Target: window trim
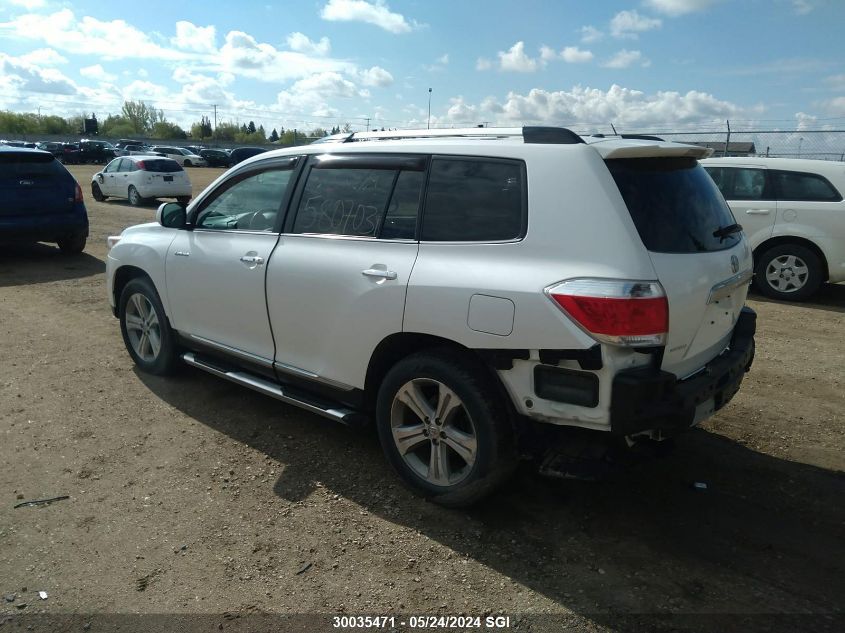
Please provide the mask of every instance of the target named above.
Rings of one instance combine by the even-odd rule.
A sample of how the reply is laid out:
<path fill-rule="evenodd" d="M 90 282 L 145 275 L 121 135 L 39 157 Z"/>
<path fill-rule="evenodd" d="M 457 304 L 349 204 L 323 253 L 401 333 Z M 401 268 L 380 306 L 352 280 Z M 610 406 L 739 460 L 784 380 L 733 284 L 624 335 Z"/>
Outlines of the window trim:
<path fill-rule="evenodd" d="M 791 202 L 812 203 L 829 203 L 836 204 L 843 201 L 843 195 L 835 185 L 825 176 L 819 173 L 785 169 L 771 169 L 772 179 L 772 184 L 777 201 Z M 783 197 L 780 185 L 775 177 L 778 173 L 789 174 L 793 174 L 799 176 L 807 176 L 819 179 L 826 183 L 834 193 L 838 195 L 838 199 L 825 200 L 800 198 L 801 199 Z"/>
<path fill-rule="evenodd" d="M 303 194 L 311 173 L 315 169 L 372 169 L 396 172 L 387 201 L 387 205 L 383 211 L 382 220 L 386 217 L 389 205 L 395 192 L 398 177 L 402 171 L 423 171 L 425 175 L 422 186 L 424 194 L 427 183 L 431 160 L 431 155 L 415 153 L 343 153 L 327 151 L 319 154 L 309 154 L 303 166 L 302 173 L 291 201 L 288 213 L 282 231 L 282 235 L 293 237 L 340 239 L 350 239 L 358 241 L 375 241 L 405 243 L 415 243 L 419 241 L 420 221 L 423 203 L 425 196 L 421 195 L 418 204 L 414 238 L 380 238 L 383 227 L 383 220 L 377 236 L 362 236 L 328 233 L 295 233 L 293 229 Z M 425 168 L 413 169 L 404 166 L 416 164 L 411 161 L 419 161 Z"/>
<path fill-rule="evenodd" d="M 417 239 L 422 244 L 438 244 L 457 245 L 480 244 L 508 244 L 522 242 L 528 234 L 528 188 L 527 167 L 524 159 L 515 158 L 467 155 L 435 154 L 430 157 L 424 186 L 425 188 L 419 222 L 417 226 Z M 501 163 L 518 165 L 520 169 L 520 175 L 522 179 L 521 214 L 520 232 L 516 237 L 500 240 L 423 240 L 422 236 L 431 188 L 430 184 L 431 170 L 436 159 L 452 160 L 456 161 Z"/>
<path fill-rule="evenodd" d="M 305 162 L 302 155 L 274 157 L 251 164 L 237 170 L 214 187 L 207 190 L 199 197 L 191 207 L 188 219 L 187 229 L 203 232 L 272 235 L 279 235 L 289 210 L 293 193 L 298 186 L 298 182 Z M 214 229 L 196 226 L 196 222 L 207 205 L 228 189 L 247 178 L 256 174 L 279 169 L 284 167 L 293 172 L 290 181 L 282 198 L 275 222 L 271 231 L 258 231 L 235 229 Z"/>

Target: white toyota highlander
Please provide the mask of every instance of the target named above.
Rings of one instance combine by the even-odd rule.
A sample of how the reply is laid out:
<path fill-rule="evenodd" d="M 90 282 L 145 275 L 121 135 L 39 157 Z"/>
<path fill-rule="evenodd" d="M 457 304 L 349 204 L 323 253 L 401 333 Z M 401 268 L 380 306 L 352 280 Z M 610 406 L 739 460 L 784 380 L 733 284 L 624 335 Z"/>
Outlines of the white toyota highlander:
<path fill-rule="evenodd" d="M 107 268 L 108 294 L 130 356 L 142 370 L 165 375 L 181 362 L 346 424 L 374 421 L 387 458 L 408 485 L 441 504 L 467 505 L 490 493 L 524 457 L 534 458 L 548 474 L 567 475 L 564 454 L 586 436 L 623 446 L 670 437 L 710 417 L 733 397 L 754 357 L 755 314 L 744 305 L 752 270 L 751 250 L 718 189 L 697 161 L 708 149 L 647 139 L 583 138 L 564 128 L 528 127 L 342 134 L 313 145 L 269 152 L 247 160 L 217 179 L 186 208 L 174 202 L 160 206 L 155 223 L 131 227 L 110 240 Z"/>

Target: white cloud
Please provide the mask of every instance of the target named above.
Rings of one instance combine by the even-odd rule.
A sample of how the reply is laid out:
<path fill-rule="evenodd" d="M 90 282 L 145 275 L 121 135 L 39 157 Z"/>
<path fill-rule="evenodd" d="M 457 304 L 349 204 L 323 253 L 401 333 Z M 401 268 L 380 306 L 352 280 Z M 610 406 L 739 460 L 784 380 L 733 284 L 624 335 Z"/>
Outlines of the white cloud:
<path fill-rule="evenodd" d="M 792 4 L 794 12 L 799 15 L 804 15 L 808 14 L 813 11 L 815 7 L 814 3 L 809 0 L 792 0 Z"/>
<path fill-rule="evenodd" d="M 328 55 L 331 49 L 330 40 L 326 37 L 322 37 L 319 42 L 315 42 L 300 32 L 294 32 L 287 37 L 287 44 L 290 49 L 294 51 L 306 54 L 324 56 Z"/>
<path fill-rule="evenodd" d="M 439 57 L 436 61 L 436 63 L 443 65 L 448 65 L 449 63 L 449 54 L 447 53 Z"/>
<path fill-rule="evenodd" d="M 200 27 L 188 21 L 176 21 L 176 36 L 171 39 L 171 43 L 178 48 L 184 50 L 200 52 L 212 52 L 216 50 L 216 30 L 214 26 Z"/>
<path fill-rule="evenodd" d="M 662 21 L 658 18 L 651 18 L 640 15 L 636 10 L 626 11 L 618 12 L 611 20 L 610 25 L 610 30 L 612 35 L 617 38 L 637 38 L 639 33 L 658 28 L 662 25 Z"/>
<path fill-rule="evenodd" d="M 66 64 L 68 60 L 51 48 L 45 48 L 41 49 L 37 49 L 21 56 L 19 59 L 40 66 L 53 66 L 62 64 Z"/>
<path fill-rule="evenodd" d="M 581 43 L 592 43 L 601 40 L 604 36 L 603 32 L 590 25 L 581 28 Z"/>
<path fill-rule="evenodd" d="M 714 4 L 719 0 L 645 0 L 644 4 L 648 7 L 660 13 L 673 17 L 703 11 Z"/>
<path fill-rule="evenodd" d="M 845 116 L 845 96 L 842 96 L 821 102 L 820 106 L 829 115 L 836 117 Z"/>
<path fill-rule="evenodd" d="M 484 71 L 492 69 L 492 63 L 489 59 L 481 57 L 476 60 L 476 70 L 480 71 Z"/>
<path fill-rule="evenodd" d="M 631 51 L 624 49 L 617 53 L 611 58 L 601 65 L 606 68 L 621 69 L 630 67 L 631 65 L 642 61 L 643 65 L 648 65 L 648 61 L 643 59 L 641 52 L 637 50 Z"/>
<path fill-rule="evenodd" d="M 378 87 L 385 87 L 391 85 L 394 80 L 393 76 L 386 70 L 378 66 L 374 66 L 369 69 L 361 71 L 358 73 L 361 83 L 367 86 Z"/>
<path fill-rule="evenodd" d="M 391 11 L 384 0 L 377 0 L 370 2 L 363 0 L 329 0 L 320 13 L 322 19 L 329 21 L 359 21 L 375 25 L 385 30 L 396 34 L 410 32 L 413 27 L 403 15 Z"/>
<path fill-rule="evenodd" d="M 834 90 L 841 91 L 845 91 L 845 74 L 840 74 L 827 77 L 823 81 L 830 86 Z"/>
<path fill-rule="evenodd" d="M 22 58 L 16 58 L 0 52 L 0 75 L 2 92 L 24 92 L 63 95 L 75 95 L 79 92 L 78 85 L 59 71 L 53 68 L 42 68 L 35 64 Z"/>
<path fill-rule="evenodd" d="M 561 52 L 560 56 L 566 63 L 584 63 L 592 60 L 594 56 L 592 52 L 588 50 L 582 50 L 577 47 L 570 46 L 564 48 Z"/>
<path fill-rule="evenodd" d="M 527 73 L 536 71 L 538 67 L 538 61 L 526 55 L 524 42 L 518 41 L 506 52 L 498 52 L 498 56 L 500 61 L 500 68 L 502 71 L 523 72 Z"/>
<path fill-rule="evenodd" d="M 98 64 L 81 68 L 80 68 L 79 73 L 84 77 L 104 82 L 112 82 L 116 80 L 116 75 L 106 72 L 102 65 Z"/>
<path fill-rule="evenodd" d="M 544 45 L 540 49 L 540 58 L 542 62 L 546 63 L 557 59 L 558 55 L 556 51 L 552 48 L 548 46 Z"/>

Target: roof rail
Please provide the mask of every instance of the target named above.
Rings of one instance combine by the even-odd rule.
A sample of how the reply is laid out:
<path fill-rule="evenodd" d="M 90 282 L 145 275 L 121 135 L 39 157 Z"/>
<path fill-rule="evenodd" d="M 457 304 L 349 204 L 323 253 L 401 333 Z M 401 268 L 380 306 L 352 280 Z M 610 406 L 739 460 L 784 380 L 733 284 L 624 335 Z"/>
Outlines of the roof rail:
<path fill-rule="evenodd" d="M 651 140 L 665 142 L 665 139 L 657 136 L 652 135 L 638 134 L 620 134 L 606 135 L 602 133 L 597 133 L 590 136 L 597 138 L 601 138 L 616 137 L 624 139 L 641 140 Z"/>
<path fill-rule="evenodd" d="M 583 139 L 569 129 L 560 127 L 539 127 L 527 126 L 525 127 L 502 128 L 488 127 L 386 131 L 343 133 L 319 139 L 316 143 L 347 143 L 360 141 L 383 140 L 438 138 L 501 138 L 522 137 L 525 143 L 548 144 L 567 144 L 584 143 Z"/>

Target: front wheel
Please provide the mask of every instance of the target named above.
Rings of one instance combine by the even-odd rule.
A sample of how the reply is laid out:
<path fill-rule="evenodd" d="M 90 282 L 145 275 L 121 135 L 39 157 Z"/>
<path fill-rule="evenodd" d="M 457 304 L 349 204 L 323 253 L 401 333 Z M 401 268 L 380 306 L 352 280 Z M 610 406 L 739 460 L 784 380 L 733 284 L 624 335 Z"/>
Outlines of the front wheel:
<path fill-rule="evenodd" d="M 158 375 L 170 374 L 175 367 L 177 359 L 175 338 L 157 292 L 151 281 L 143 276 L 128 282 L 121 294 L 119 302 L 120 328 L 126 348 L 136 365 L 145 372 Z"/>
<path fill-rule="evenodd" d="M 517 463 L 507 406 L 484 366 L 467 355 L 450 350 L 414 354 L 396 364 L 387 374 L 378 393 L 376 417 L 379 438 L 388 460 L 404 481 L 414 490 L 442 505 L 453 507 L 468 506 L 491 494 L 513 471 Z"/>
<path fill-rule="evenodd" d="M 130 185 L 128 189 L 128 199 L 129 203 L 133 206 L 139 206 L 143 203 L 144 199 L 133 185 Z"/>
<path fill-rule="evenodd" d="M 97 183 L 92 183 L 91 187 L 92 193 L 92 197 L 96 200 L 94 201 L 102 202 L 106 200 L 106 196 L 103 195 L 101 189 Z"/>
<path fill-rule="evenodd" d="M 190 201 L 191 200 L 191 196 L 178 196 L 176 199 L 179 203 L 183 205 L 187 205 Z"/>
<path fill-rule="evenodd" d="M 770 298 L 788 301 L 804 301 L 816 292 L 823 281 L 823 268 L 820 259 L 813 251 L 799 244 L 781 244 L 768 250 L 758 257 L 755 267 L 756 284 L 761 293 Z"/>

